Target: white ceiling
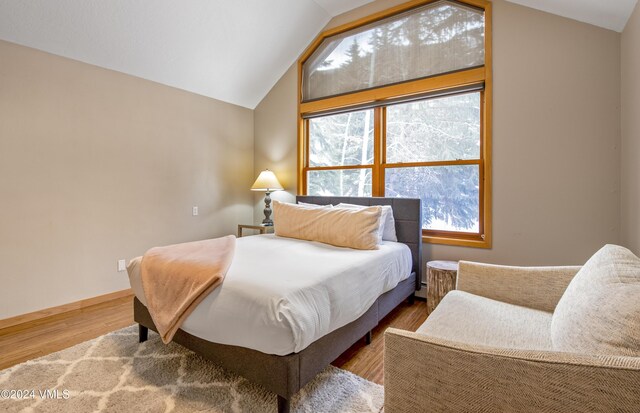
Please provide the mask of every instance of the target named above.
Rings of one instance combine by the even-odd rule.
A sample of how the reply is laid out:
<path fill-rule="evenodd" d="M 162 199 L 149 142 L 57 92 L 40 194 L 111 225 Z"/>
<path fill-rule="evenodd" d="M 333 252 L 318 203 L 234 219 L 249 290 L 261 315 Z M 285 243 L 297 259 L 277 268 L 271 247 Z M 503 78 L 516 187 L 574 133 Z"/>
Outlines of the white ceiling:
<path fill-rule="evenodd" d="M 601 27 L 620 32 L 623 30 L 638 0 L 508 0 L 508 1 L 551 13 L 588 23 Z"/>
<path fill-rule="evenodd" d="M 249 108 L 254 108 L 298 56 L 333 16 L 365 3 L 369 0 L 160 0 L 0 0 L 0 39 L 31 47 L 62 56 L 147 79 Z"/>
<path fill-rule="evenodd" d="M 367 0 L 131 0 L 0 0 L 0 39 L 168 85 L 253 109 L 332 17 L 372 1 Z M 618 31 L 622 30 L 637 0 L 508 0 L 513 2 Z"/>

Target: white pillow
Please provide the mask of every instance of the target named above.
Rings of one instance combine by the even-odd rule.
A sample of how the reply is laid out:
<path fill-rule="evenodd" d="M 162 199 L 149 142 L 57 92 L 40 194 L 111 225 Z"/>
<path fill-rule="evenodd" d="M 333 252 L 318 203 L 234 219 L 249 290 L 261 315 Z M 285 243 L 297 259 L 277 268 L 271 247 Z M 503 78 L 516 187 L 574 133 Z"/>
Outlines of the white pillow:
<path fill-rule="evenodd" d="M 331 204 L 323 205 L 308 203 L 301 202 L 297 202 L 297 205 L 310 208 L 331 208 L 334 206 Z"/>
<path fill-rule="evenodd" d="M 381 205 L 382 209 L 382 213 L 380 226 L 379 231 L 379 240 L 383 241 L 381 240 L 397 242 L 397 237 L 395 229 L 395 220 L 393 216 L 393 211 L 391 206 L 387 205 Z M 337 205 L 336 204 L 336 208 L 341 208 L 360 209 L 367 208 L 367 206 L 358 205 L 345 203 L 341 203 Z"/>
<path fill-rule="evenodd" d="M 395 221 L 392 208 L 391 206 L 383 206 L 383 211 L 387 209 L 387 213 L 384 218 L 385 220 L 383 238 L 383 240 L 396 242 L 398 241 L 395 226 Z"/>

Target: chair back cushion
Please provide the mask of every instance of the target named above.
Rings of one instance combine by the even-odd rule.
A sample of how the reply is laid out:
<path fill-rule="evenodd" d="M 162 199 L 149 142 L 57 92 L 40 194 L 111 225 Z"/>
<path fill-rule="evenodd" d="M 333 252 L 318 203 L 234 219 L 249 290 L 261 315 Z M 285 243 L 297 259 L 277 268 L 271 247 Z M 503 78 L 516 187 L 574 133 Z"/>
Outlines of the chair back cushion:
<path fill-rule="evenodd" d="M 640 356 L 640 259 L 626 248 L 614 245 L 606 245 L 592 256 L 572 280 L 560 300 L 553 314 L 551 325 L 551 337 L 554 350 L 567 352 L 609 355 Z"/>

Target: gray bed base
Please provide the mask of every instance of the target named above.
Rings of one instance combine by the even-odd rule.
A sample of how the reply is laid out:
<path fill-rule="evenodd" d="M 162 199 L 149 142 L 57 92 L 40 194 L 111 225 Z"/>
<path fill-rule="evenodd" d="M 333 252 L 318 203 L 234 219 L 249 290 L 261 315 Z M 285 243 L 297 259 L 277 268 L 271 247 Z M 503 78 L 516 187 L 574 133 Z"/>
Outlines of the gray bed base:
<path fill-rule="evenodd" d="M 322 337 L 300 352 L 282 356 L 272 355 L 242 347 L 213 343 L 178 330 L 173 340 L 178 343 L 226 369 L 242 376 L 252 382 L 260 385 L 277 395 L 278 413 L 287 413 L 290 409 L 290 400 L 300 389 L 340 355 L 363 337 L 370 343 L 371 331 L 385 316 L 406 299 L 413 300 L 414 292 L 421 287 L 420 259 L 422 246 L 421 233 L 421 215 L 420 200 L 414 199 L 379 198 L 329 197 L 309 197 L 297 196 L 298 201 L 319 204 L 336 204 L 342 202 L 363 205 L 391 205 L 394 212 L 398 241 L 407 244 L 411 250 L 413 262 L 412 274 L 393 289 L 381 295 L 371 307 L 358 319 Z M 139 325 L 140 343 L 148 338 L 148 329 L 157 330 L 147 309 L 136 297 L 134 303 L 134 319 Z"/>

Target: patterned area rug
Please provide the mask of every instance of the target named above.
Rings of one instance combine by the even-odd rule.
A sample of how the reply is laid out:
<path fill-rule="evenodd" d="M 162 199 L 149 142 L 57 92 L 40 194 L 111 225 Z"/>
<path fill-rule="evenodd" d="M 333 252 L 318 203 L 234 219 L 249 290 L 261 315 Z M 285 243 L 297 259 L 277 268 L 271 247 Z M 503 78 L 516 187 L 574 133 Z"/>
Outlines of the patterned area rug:
<path fill-rule="evenodd" d="M 0 412 L 160 412 L 276 412 L 276 396 L 238 376 L 233 375 L 177 344 L 163 345 L 157 334 L 151 332 L 147 342 L 138 345 L 137 327 L 132 326 L 50 355 L 17 365 L 0 373 Z M 292 400 L 292 411 L 297 412 L 380 412 L 383 405 L 383 387 L 348 372 L 329 365 Z"/>

